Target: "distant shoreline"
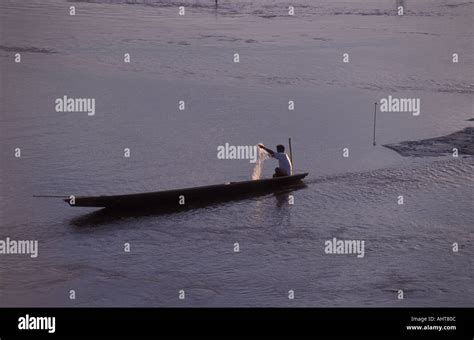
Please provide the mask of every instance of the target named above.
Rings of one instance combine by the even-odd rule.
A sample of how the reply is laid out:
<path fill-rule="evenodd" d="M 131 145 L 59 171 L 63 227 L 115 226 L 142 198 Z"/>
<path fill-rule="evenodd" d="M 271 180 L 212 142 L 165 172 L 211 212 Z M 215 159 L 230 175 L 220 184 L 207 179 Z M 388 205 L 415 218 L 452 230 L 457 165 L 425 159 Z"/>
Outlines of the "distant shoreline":
<path fill-rule="evenodd" d="M 402 156 L 407 157 L 430 157 L 443 156 L 447 154 L 453 154 L 453 149 L 457 147 L 459 155 L 467 155 L 474 156 L 474 127 L 468 127 L 454 133 L 444 136 L 426 139 L 418 141 L 405 141 L 398 143 L 388 144 L 382 145 L 397 152 Z"/>

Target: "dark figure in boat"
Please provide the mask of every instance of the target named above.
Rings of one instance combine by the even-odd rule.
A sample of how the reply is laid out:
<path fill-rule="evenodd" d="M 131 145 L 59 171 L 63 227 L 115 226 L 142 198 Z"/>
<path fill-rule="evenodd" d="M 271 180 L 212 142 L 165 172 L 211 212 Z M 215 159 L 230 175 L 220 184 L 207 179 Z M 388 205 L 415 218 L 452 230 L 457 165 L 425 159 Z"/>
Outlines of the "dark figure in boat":
<path fill-rule="evenodd" d="M 277 145 L 276 152 L 259 144 L 258 146 L 270 154 L 270 156 L 278 160 L 279 166 L 275 170 L 273 177 L 277 177 L 288 176 L 292 175 L 293 171 L 291 162 L 288 156 L 285 152 L 285 147 L 282 145 Z"/>

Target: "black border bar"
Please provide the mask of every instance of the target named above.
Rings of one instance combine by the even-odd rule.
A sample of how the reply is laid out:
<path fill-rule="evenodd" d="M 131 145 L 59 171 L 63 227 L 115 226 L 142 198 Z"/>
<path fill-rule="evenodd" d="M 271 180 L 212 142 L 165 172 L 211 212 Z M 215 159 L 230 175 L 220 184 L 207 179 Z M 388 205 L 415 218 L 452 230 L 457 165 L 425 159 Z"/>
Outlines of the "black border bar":
<path fill-rule="evenodd" d="M 174 338 L 178 337 L 195 338 L 227 338 L 231 337 L 246 338 L 272 338 L 281 337 L 291 339 L 301 338 L 356 339 L 370 338 L 377 339 L 421 338 L 430 339 L 473 339 L 474 308 L 245 308 L 1 308 L 0 313 L 0 340 L 34 338 L 57 339 L 126 338 L 131 339 L 150 338 Z M 19 318 L 27 315 L 37 317 L 55 317 L 55 333 L 50 333 L 46 330 L 18 330 Z M 456 330 L 406 330 L 409 325 L 422 325 L 456 326 Z M 412 321 L 425 317 L 432 321 Z"/>

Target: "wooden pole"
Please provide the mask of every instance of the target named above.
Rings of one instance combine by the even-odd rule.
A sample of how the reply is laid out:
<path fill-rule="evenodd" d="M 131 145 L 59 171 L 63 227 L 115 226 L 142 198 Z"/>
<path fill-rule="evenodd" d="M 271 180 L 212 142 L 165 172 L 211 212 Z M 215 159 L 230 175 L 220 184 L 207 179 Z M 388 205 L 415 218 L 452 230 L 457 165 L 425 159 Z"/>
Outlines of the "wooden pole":
<path fill-rule="evenodd" d="M 31 197 L 40 198 L 69 198 L 69 196 L 65 195 L 61 196 L 59 195 L 34 195 Z"/>
<path fill-rule="evenodd" d="M 376 144 L 376 120 L 377 106 L 377 102 L 375 102 L 374 118 L 373 135 L 373 146 L 377 145 Z"/>
<path fill-rule="evenodd" d="M 289 138 L 289 146 L 290 156 L 290 160 L 292 167 L 293 170 L 294 168 L 293 162 L 292 149 L 291 138 Z M 293 173 L 289 174 L 292 175 L 293 175 Z"/>

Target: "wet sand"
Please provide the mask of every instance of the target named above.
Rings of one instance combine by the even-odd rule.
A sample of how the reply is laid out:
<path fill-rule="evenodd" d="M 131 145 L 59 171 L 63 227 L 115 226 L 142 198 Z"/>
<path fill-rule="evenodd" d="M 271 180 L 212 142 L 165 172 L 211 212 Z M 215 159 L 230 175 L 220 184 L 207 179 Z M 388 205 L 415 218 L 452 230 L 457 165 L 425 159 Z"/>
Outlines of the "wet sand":
<path fill-rule="evenodd" d="M 464 129 L 445 136 L 438 137 L 420 140 L 418 141 L 406 141 L 399 143 L 383 145 L 384 146 L 397 152 L 404 157 L 410 157 L 443 156 L 449 154 L 453 154 L 455 148 L 458 150 L 458 155 L 467 155 L 474 156 L 474 127 L 468 127 Z"/>

